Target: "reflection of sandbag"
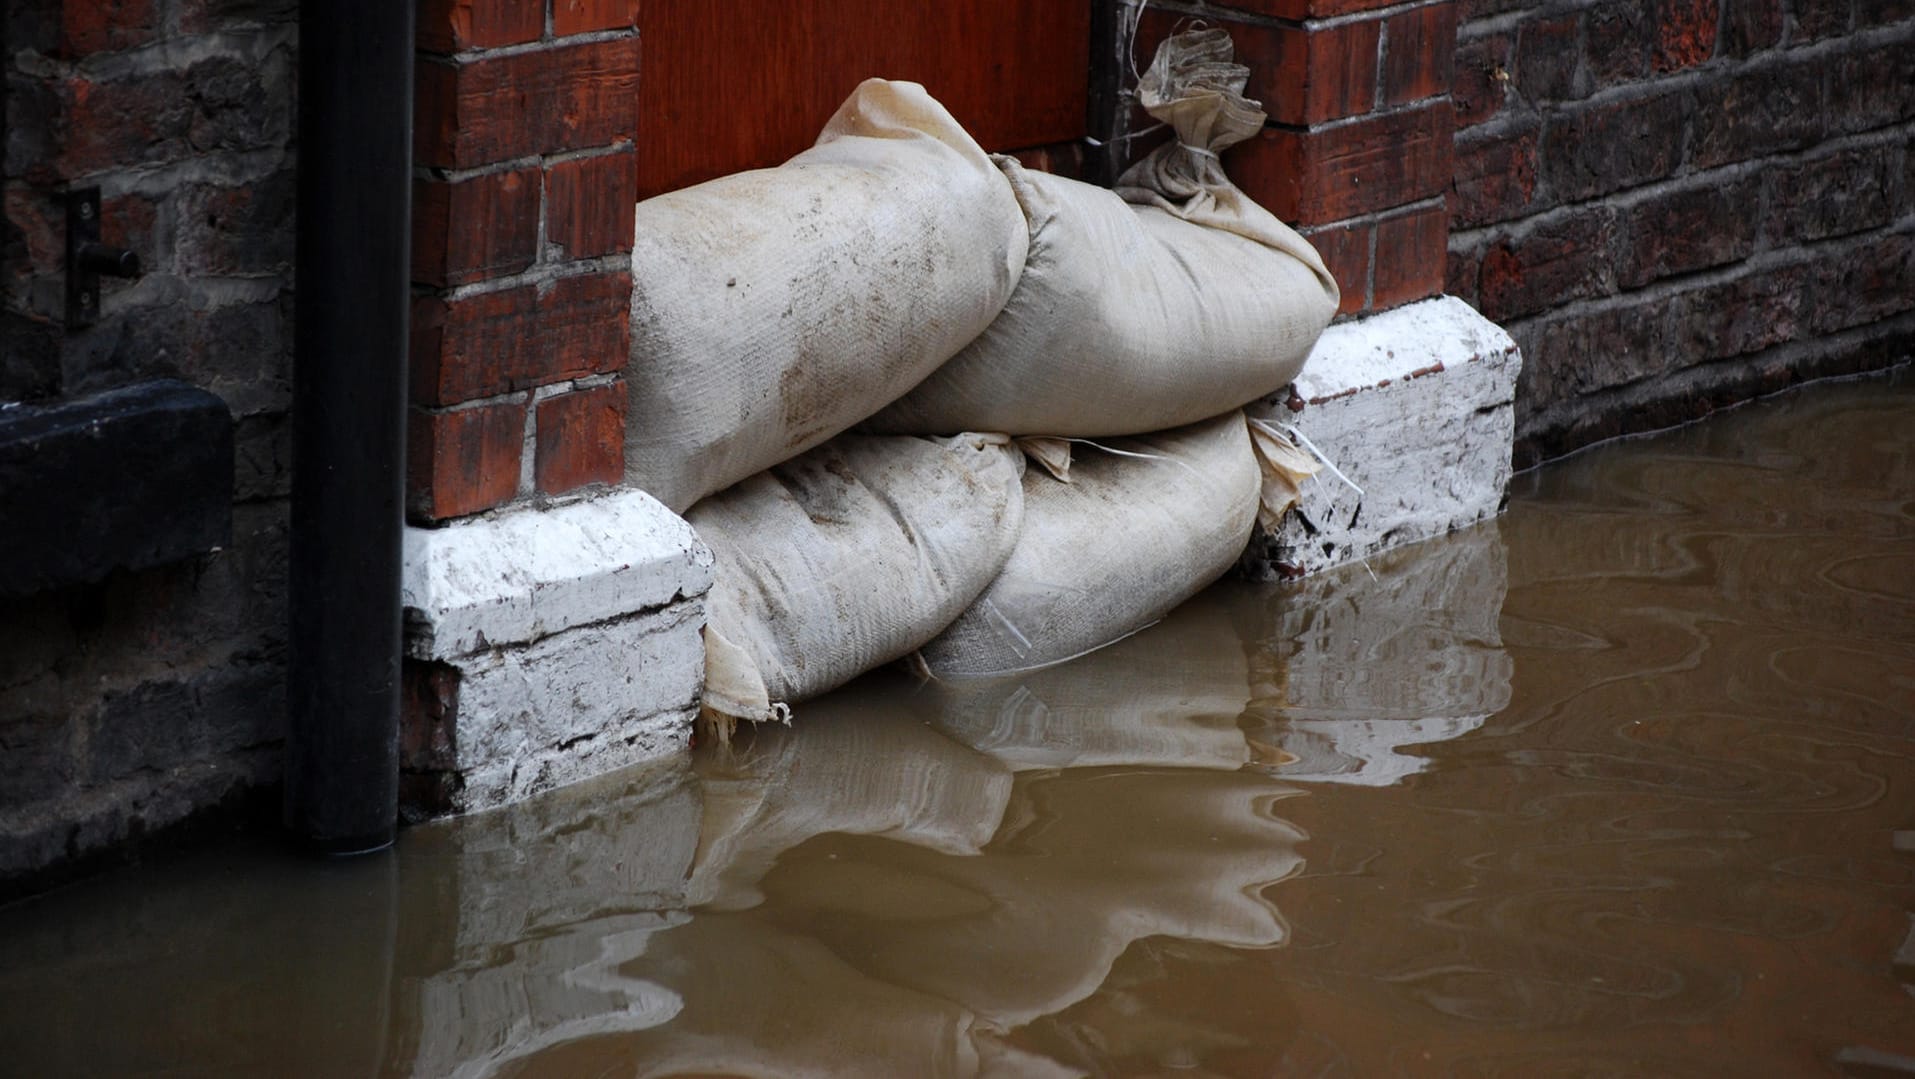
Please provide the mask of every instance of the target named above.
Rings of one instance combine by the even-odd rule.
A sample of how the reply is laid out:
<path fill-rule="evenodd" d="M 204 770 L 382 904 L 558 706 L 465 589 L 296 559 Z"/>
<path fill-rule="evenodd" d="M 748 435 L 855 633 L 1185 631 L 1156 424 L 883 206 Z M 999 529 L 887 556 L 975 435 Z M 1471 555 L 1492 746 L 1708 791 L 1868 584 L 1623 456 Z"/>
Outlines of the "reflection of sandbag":
<path fill-rule="evenodd" d="M 983 331 L 1011 294 L 1026 256 L 1029 226 L 1001 172 L 949 114 L 917 84 L 873 79 L 861 85 L 826 126 L 817 145 L 776 169 L 743 172 L 639 203 L 633 255 L 632 358 L 624 373 L 631 395 L 627 435 L 627 479 L 680 513 L 695 500 L 818 444 L 902 394 Z"/>
<path fill-rule="evenodd" d="M 1179 35 L 1167 43 L 1140 89 L 1155 115 L 1176 127 L 1178 138 L 1125 173 L 1117 192 L 1003 163 L 1032 227 L 1029 259 L 1015 292 L 984 334 L 907 395 L 866 422 L 869 430 L 911 434 L 983 430 L 1097 437 L 1165 429 L 1240 407 L 1291 382 L 1338 305 L 1337 285 L 1310 244 L 1233 186 L 1217 164 L 1216 152 L 1259 131 L 1264 114 L 1241 96 L 1248 69 L 1229 63 L 1229 34 L 1215 30 Z"/>
<path fill-rule="evenodd" d="M 1225 572 L 1244 551 L 1259 504 L 1261 476 L 1242 415 L 1234 412 L 1205 422 L 1147 436 L 1107 440 L 1072 463 L 1069 482 L 1060 482 L 1039 470 L 1028 470 L 1024 482 L 1024 529 L 1008 562 L 988 590 L 922 652 L 930 672 L 941 677 L 1002 673 L 1053 664 L 1119 640 L 1161 617 Z"/>
<path fill-rule="evenodd" d="M 887 679 L 881 675 L 860 684 L 857 692 L 833 695 L 808 708 L 803 734 L 776 726 L 764 728 L 742 749 L 701 762 L 704 816 L 697 854 L 689 872 L 688 901 L 699 908 L 741 909 L 758 903 L 757 883 L 780 855 L 809 838 L 828 833 L 868 834 L 957 855 L 976 854 L 996 831 L 1011 793 L 1012 775 L 1000 762 L 965 747 L 908 717 L 918 709 L 910 696 L 915 687 L 901 674 Z"/>
<path fill-rule="evenodd" d="M 1125 948 L 1144 937 L 1163 936 L 1241 948 L 1276 946 L 1287 938 L 1288 928 L 1264 891 L 1302 868 L 1300 829 L 1276 816 L 1276 802 L 1299 793 L 1251 771 L 1077 769 L 1019 775 L 1005 827 L 981 856 L 959 857 L 864 837 L 831 837 L 828 847 L 781 861 L 765 878 L 765 918 L 815 937 L 851 965 L 877 980 L 958 1002 L 996 1030 L 1008 1030 L 1065 1008 L 1095 991 Z"/>
<path fill-rule="evenodd" d="M 1163 622 L 1118 643 L 1091 662 L 1061 664 L 1000 679 L 928 683 L 913 710 L 953 738 L 1019 769 L 1131 765 L 1235 769 L 1251 761 L 1251 750 L 1236 722 L 1250 700 L 1250 657 L 1229 605 L 1212 589 L 1177 608 Z"/>
<path fill-rule="evenodd" d="M 759 721 L 783 714 L 782 703 L 810 698 L 919 647 L 966 608 L 998 573 L 1018 538 L 1022 518 L 1021 457 L 1002 440 L 975 435 L 946 440 L 848 435 L 700 502 L 686 516 L 716 557 L 715 582 L 708 598 L 706 710 L 717 717 Z"/>
<path fill-rule="evenodd" d="M 627 967 L 636 976 L 653 979 L 683 1002 L 682 1009 L 667 1022 L 615 1043 L 606 1058 L 623 1062 L 622 1074 L 643 1076 L 720 1075 L 798 1077 L 924 1076 L 957 1079 L 988 1075 L 1051 1077 L 1081 1074 L 995 1039 L 959 1004 L 865 975 L 807 935 L 773 926 L 752 914 L 702 914 L 687 924 L 654 936 L 645 954 Z M 582 1074 L 588 1070 L 557 1056 L 541 1063 L 553 1074 Z"/>

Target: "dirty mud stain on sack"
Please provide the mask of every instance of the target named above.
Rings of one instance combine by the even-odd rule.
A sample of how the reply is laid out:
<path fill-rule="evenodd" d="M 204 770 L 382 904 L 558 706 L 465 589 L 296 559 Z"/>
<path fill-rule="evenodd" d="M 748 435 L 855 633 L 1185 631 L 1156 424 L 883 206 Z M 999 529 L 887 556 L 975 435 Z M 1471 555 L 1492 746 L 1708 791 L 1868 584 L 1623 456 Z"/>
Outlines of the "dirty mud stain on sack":
<path fill-rule="evenodd" d="M 925 685 L 889 669 L 815 701 L 795 728 L 759 728 L 726 753 L 610 777 L 508 809 L 408 831 L 390 855 L 343 862 L 305 862 L 244 844 L 131 870 L 0 910 L 0 1072 L 38 1076 L 168 1072 L 294 1075 L 1207 1075 L 1898 1074 L 1915 1055 L 1915 378 L 1810 387 L 1672 434 L 1603 447 L 1521 478 L 1502 520 L 1288 586 L 1222 583 L 1133 637 L 1077 661 L 1000 679 Z"/>

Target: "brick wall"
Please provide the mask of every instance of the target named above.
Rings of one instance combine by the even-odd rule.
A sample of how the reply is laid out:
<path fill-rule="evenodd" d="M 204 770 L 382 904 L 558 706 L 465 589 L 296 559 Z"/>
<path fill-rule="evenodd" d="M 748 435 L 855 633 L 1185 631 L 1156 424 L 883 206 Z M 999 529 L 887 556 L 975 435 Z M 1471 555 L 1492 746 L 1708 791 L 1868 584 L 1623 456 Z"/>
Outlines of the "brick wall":
<path fill-rule="evenodd" d="M 1453 0 L 1233 0 L 1229 3 L 1161 2 L 1143 8 L 1134 51 L 1137 65 L 1147 64 L 1161 40 L 1185 20 L 1198 19 L 1231 31 L 1238 60 L 1252 68 L 1248 95 L 1261 101 L 1269 117 L 1262 135 L 1224 153 L 1224 168 L 1240 187 L 1312 241 L 1339 282 L 1343 295 L 1341 315 L 1381 310 L 1441 293 L 1448 221 L 1444 198 L 1450 180 L 1453 121 L 1450 76 L 1457 6 Z M 1133 131 L 1150 121 L 1133 117 Z"/>
<path fill-rule="evenodd" d="M 1459 27 L 1455 71 L 1455 179 L 1450 191 L 1449 288 L 1510 330 L 1526 353 L 1519 398 L 1519 462 L 1529 463 L 1614 434 L 1664 426 L 1806 377 L 1884 366 L 1915 351 L 1915 153 L 1915 5 L 1905 0 L 1681 0 L 1527 3 L 1522 0 L 1472 0 Z"/>
<path fill-rule="evenodd" d="M 630 265 L 636 180 L 638 41 L 636 0 L 553 0 L 512 4 L 480 0 L 421 0 L 418 30 L 411 391 L 407 513 L 418 524 L 480 512 L 524 496 L 558 494 L 622 479 L 626 391 L 618 377 L 629 350 Z"/>
<path fill-rule="evenodd" d="M 0 234 L 0 403 L 54 403 L 167 375 L 218 393 L 233 416 L 235 443 L 232 543 L 200 558 L 38 595 L 0 599 L 0 892 L 17 868 L 86 855 L 277 778 L 283 715 L 285 534 L 290 400 L 295 8 L 288 0 L 16 0 L 7 5 L 4 32 L 5 101 L 4 220 Z M 135 281 L 104 279 L 97 323 L 64 326 L 64 192 L 87 185 L 102 189 L 101 240 L 138 253 L 146 272 Z M 140 454 L 167 450 L 140 446 L 125 468 L 141 469 Z"/>

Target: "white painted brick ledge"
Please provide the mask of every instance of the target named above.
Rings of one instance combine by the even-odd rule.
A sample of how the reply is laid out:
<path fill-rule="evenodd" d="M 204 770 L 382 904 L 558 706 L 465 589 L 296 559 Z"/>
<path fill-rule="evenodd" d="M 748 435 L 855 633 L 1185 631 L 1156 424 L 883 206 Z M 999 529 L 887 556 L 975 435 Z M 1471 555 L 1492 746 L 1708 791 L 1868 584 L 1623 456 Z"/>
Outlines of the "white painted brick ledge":
<path fill-rule="evenodd" d="M 1502 505 L 1510 474 L 1514 430 L 1513 399 L 1522 357 L 1510 336 L 1460 300 L 1446 295 L 1327 329 L 1291 389 L 1251 406 L 1250 414 L 1293 429 L 1349 479 L 1347 484 L 1327 468 L 1303 484 L 1303 499 L 1273 537 L 1258 531 L 1243 562 L 1242 571 L 1253 579 L 1293 578 L 1361 559 L 1379 551 L 1437 536 L 1497 514 Z"/>
<path fill-rule="evenodd" d="M 530 643 L 566 629 L 601 622 L 705 594 L 712 584 L 713 557 L 688 524 L 645 492 L 629 489 L 548 509 L 525 506 L 432 529 L 405 529 L 402 601 L 407 611 L 406 654 L 416 659 L 445 660 L 500 646 Z"/>

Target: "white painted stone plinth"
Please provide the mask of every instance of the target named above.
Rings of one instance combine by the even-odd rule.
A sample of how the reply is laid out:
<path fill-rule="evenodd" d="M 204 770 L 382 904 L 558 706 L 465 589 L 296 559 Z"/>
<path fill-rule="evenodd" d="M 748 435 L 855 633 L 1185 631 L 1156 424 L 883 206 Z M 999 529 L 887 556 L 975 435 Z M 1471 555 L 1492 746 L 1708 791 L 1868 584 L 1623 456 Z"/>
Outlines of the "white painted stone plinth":
<path fill-rule="evenodd" d="M 702 687 L 704 598 L 712 582 L 713 558 L 688 524 L 646 493 L 625 489 L 601 498 L 549 508 L 521 507 L 432 529 L 407 528 L 403 585 L 408 659 L 450 666 L 457 674 L 456 699 L 435 738 L 433 769 L 452 773 L 446 809 L 462 812 L 504 805 L 552 788 L 685 749 Z"/>
<path fill-rule="evenodd" d="M 1497 514 L 1511 473 L 1514 392 L 1522 357 L 1513 340 L 1500 328 L 1454 297 L 1438 297 L 1363 319 L 1331 326 L 1322 336 L 1292 389 L 1252 405 L 1249 414 L 1294 430 L 1351 482 L 1346 483 L 1327 468 L 1303 484 L 1303 498 L 1273 537 L 1258 531 L 1242 564 L 1244 574 L 1257 579 L 1292 578 L 1367 557 L 1372 553 L 1439 535 Z"/>

